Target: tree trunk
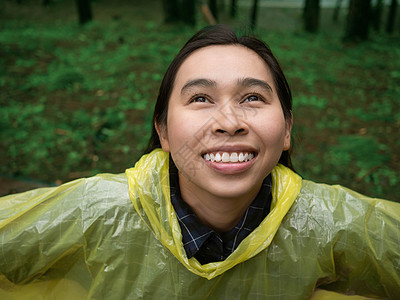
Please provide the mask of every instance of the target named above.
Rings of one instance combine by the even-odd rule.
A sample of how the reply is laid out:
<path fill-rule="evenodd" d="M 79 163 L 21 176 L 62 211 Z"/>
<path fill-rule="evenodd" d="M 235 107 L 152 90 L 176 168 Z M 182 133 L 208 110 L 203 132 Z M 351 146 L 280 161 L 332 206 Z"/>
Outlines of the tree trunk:
<path fill-rule="evenodd" d="M 335 6 L 333 14 L 332 19 L 334 23 L 337 23 L 339 18 L 339 14 L 341 6 L 343 0 L 337 0 Z"/>
<path fill-rule="evenodd" d="M 164 19 L 165 23 L 172 23 L 176 22 L 180 20 L 180 15 L 179 10 L 180 12 L 179 5 L 179 4 L 177 0 L 163 0 L 162 4 L 163 4 L 164 15 Z"/>
<path fill-rule="evenodd" d="M 253 0 L 253 5 L 251 13 L 251 23 L 250 25 L 252 30 L 254 30 L 256 27 L 257 20 L 258 6 L 258 0 Z"/>
<path fill-rule="evenodd" d="M 211 11 L 210 10 L 208 5 L 203 2 L 200 7 L 201 7 L 201 11 L 206 20 L 209 25 L 213 25 L 217 24 L 217 23 Z"/>
<path fill-rule="evenodd" d="M 374 30 L 378 31 L 380 30 L 382 11 L 383 5 L 383 0 L 378 0 L 376 4 L 371 10 L 371 24 Z"/>
<path fill-rule="evenodd" d="M 309 32 L 314 33 L 318 31 L 319 23 L 319 17 L 320 11 L 319 0 L 305 0 L 305 3 L 303 13 L 304 27 L 307 32 Z"/>
<path fill-rule="evenodd" d="M 392 33 L 394 28 L 395 19 L 397 6 L 397 0 L 392 0 L 390 8 L 387 22 L 386 31 L 388 33 Z"/>
<path fill-rule="evenodd" d="M 92 13 L 90 0 L 76 0 L 77 8 L 78 9 L 79 21 L 80 24 L 84 24 L 91 21 L 92 19 Z"/>
<path fill-rule="evenodd" d="M 358 41 L 368 40 L 369 28 L 371 0 L 350 0 L 349 8 L 346 27 L 344 40 L 347 41 L 360 42 Z"/>
<path fill-rule="evenodd" d="M 218 11 L 221 12 L 225 12 L 226 8 L 226 5 L 225 0 L 220 0 L 218 3 Z"/>
<path fill-rule="evenodd" d="M 194 0 L 183 0 L 182 2 L 181 19 L 185 24 L 193 26 L 196 24 L 195 12 L 196 14 L 195 5 L 196 1 Z"/>
<path fill-rule="evenodd" d="M 209 1 L 209 6 L 210 10 L 216 21 L 218 21 L 218 13 L 217 0 L 209 0 L 208 3 Z"/>
<path fill-rule="evenodd" d="M 164 20 L 167 23 L 173 23 L 178 24 L 182 22 L 186 24 L 191 26 L 195 25 L 196 21 L 195 14 L 195 0 L 163 0 Z"/>
<path fill-rule="evenodd" d="M 237 15 L 237 0 L 231 0 L 230 12 L 230 16 L 233 18 L 235 18 Z"/>

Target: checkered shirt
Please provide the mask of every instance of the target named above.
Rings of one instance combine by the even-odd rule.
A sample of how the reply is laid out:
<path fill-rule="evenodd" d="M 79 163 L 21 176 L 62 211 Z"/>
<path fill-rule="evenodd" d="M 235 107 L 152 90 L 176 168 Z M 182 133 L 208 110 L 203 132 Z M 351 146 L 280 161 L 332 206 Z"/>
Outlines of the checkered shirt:
<path fill-rule="evenodd" d="M 220 234 L 209 228 L 200 221 L 194 213 L 190 206 L 183 201 L 181 197 L 179 185 L 178 170 L 170 157 L 170 169 L 169 167 L 171 201 L 175 210 L 181 230 L 183 244 L 188 258 L 194 257 L 202 264 L 224 260 L 238 247 L 239 243 L 251 233 L 262 221 L 269 214 L 272 198 L 271 190 L 272 184 L 272 178 L 270 174 L 264 179 L 262 186 L 258 194 L 246 211 L 244 215 L 235 227 L 227 232 Z"/>

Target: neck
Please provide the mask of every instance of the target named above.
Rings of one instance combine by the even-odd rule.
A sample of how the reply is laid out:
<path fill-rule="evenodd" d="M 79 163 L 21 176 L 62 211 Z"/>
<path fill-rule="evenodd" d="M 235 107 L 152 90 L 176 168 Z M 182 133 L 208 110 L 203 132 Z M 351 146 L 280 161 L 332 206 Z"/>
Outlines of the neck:
<path fill-rule="evenodd" d="M 181 197 L 192 209 L 201 222 L 212 229 L 219 233 L 226 232 L 230 230 L 237 224 L 244 214 L 245 212 L 257 195 L 261 186 L 243 195 L 235 197 L 221 197 L 211 194 L 206 191 L 197 189 L 180 174 L 179 178 Z"/>

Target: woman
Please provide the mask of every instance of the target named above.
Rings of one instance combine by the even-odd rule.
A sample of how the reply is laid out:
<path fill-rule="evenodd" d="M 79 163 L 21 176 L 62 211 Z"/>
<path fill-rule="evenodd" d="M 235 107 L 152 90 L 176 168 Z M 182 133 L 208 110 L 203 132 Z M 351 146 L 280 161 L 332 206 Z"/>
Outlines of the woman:
<path fill-rule="evenodd" d="M 181 298 L 306 299 L 320 295 L 320 289 L 334 291 L 335 300 L 342 294 L 357 294 L 369 297 L 396 298 L 400 293 L 400 204 L 365 197 L 341 187 L 323 185 L 303 180 L 292 171 L 289 152 L 292 123 L 290 90 L 278 63 L 267 46 L 255 38 L 237 36 L 228 27 L 218 26 L 198 32 L 181 50 L 168 69 L 161 85 L 154 116 L 154 127 L 148 152 L 124 175 L 102 175 L 65 184 L 57 188 L 41 189 L 1 199 L 1 227 L 0 268 L 3 292 L 6 296 L 33 293 L 45 293 L 48 297 L 72 291 L 84 298 L 126 299 Z"/>

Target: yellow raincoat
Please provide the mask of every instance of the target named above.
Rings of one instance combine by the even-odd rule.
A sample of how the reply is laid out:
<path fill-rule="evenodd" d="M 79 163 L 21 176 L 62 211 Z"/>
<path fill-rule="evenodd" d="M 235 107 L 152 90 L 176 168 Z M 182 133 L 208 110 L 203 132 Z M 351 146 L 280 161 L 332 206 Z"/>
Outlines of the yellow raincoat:
<path fill-rule="evenodd" d="M 305 180 L 279 164 L 273 171 L 273 201 L 270 213 L 257 229 L 253 231 L 225 261 L 200 265 L 195 258 L 187 259 L 182 243 L 180 229 L 169 197 L 168 154 L 159 149 L 141 158 L 135 167 L 120 175 L 103 174 L 87 179 L 80 179 L 55 188 L 44 188 L 0 198 L 0 299 L 308 299 L 313 296 L 322 299 L 341 299 L 330 292 L 314 292 L 316 288 L 343 293 L 393 299 L 400 298 L 400 204 L 368 198 L 342 187 L 318 184 Z"/>

